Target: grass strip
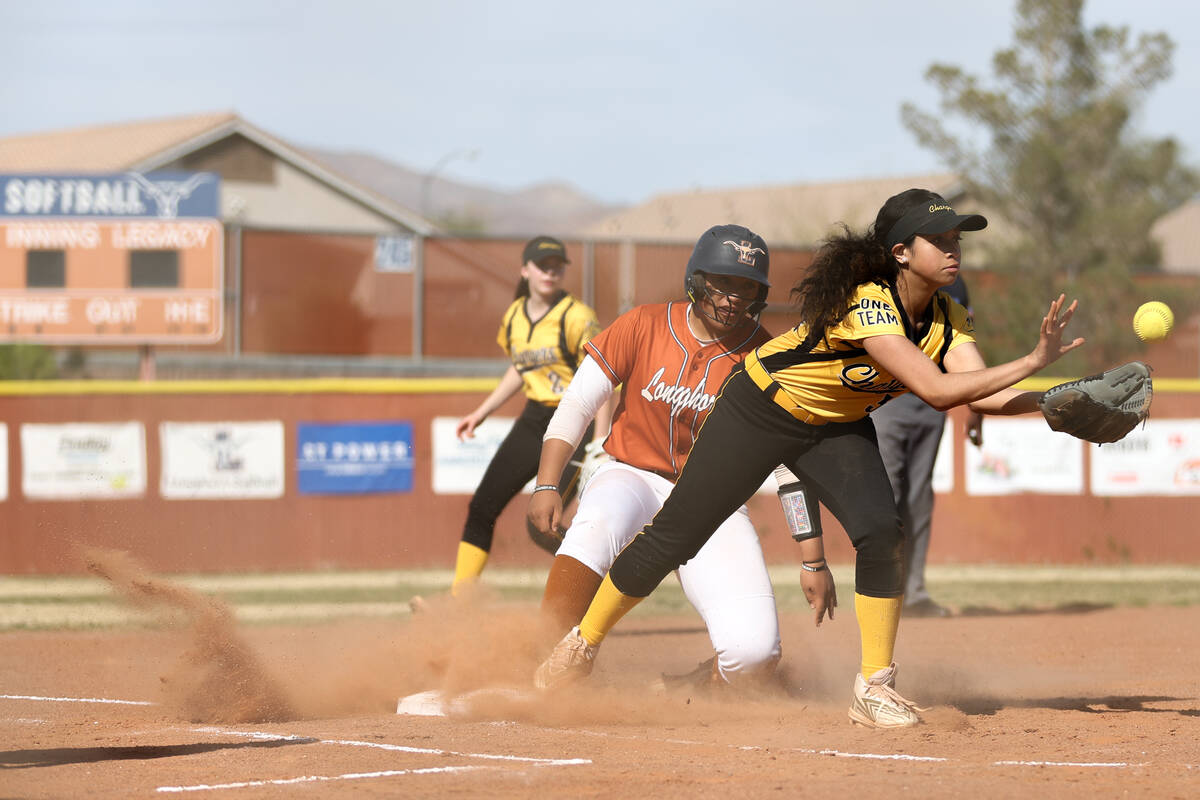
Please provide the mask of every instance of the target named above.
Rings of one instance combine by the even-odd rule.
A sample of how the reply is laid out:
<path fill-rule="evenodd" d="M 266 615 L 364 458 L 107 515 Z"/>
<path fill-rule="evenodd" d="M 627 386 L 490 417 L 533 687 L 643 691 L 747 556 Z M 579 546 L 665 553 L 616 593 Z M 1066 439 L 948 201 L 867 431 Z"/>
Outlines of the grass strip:
<path fill-rule="evenodd" d="M 1200 567 L 1171 565 L 1099 567 L 987 566 L 937 566 L 928 569 L 927 582 L 934 599 L 963 615 L 1075 611 L 1114 606 L 1200 605 Z M 407 617 L 408 599 L 416 594 L 433 595 L 446 591 L 452 575 L 447 569 L 302 573 L 163 576 L 170 580 L 227 602 L 245 624 L 310 623 L 353 617 Z M 72 630 L 121 627 L 154 627 L 169 623 L 162 616 L 133 609 L 112 594 L 104 581 L 90 577 L 60 576 L 48 577 L 0 576 L 0 630 Z M 499 602 L 534 605 L 540 598 L 546 570 L 493 568 L 482 579 Z M 797 566 L 784 565 L 771 567 L 780 612 L 807 611 Z M 686 612 L 690 607 L 676 580 L 669 578 L 631 613 L 642 615 Z M 833 568 L 842 609 L 849 613 L 853 603 L 853 566 L 840 565 Z"/>

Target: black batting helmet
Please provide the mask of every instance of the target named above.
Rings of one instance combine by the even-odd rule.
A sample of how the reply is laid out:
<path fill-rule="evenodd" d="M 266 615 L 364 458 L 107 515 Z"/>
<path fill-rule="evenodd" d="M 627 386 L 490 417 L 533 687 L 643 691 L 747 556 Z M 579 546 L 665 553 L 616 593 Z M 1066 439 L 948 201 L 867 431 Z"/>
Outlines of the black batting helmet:
<path fill-rule="evenodd" d="M 703 275 L 721 275 L 747 278 L 756 282 L 761 286 L 755 302 L 747 309 L 748 316 L 754 316 L 765 308 L 768 291 L 769 251 L 763 238 L 744 226 L 727 224 L 711 227 L 699 238 L 688 261 L 685 277 L 685 291 L 693 303 L 698 303 L 707 293 Z"/>

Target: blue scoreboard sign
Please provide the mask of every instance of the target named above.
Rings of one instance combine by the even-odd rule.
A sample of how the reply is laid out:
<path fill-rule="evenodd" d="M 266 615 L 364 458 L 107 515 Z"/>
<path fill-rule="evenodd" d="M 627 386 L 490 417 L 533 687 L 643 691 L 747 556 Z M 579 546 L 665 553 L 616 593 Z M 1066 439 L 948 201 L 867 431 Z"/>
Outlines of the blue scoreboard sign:
<path fill-rule="evenodd" d="M 162 220 L 185 218 L 219 218 L 219 176 L 214 173 L 153 172 L 149 173 L 127 172 L 97 175 L 38 174 L 0 175 L 0 216 L 19 218 L 152 218 Z"/>

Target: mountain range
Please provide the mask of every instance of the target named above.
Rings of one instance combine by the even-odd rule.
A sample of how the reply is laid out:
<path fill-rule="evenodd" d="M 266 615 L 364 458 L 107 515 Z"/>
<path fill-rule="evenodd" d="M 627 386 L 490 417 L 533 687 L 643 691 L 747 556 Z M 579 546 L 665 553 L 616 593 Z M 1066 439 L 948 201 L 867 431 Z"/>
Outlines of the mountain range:
<path fill-rule="evenodd" d="M 366 152 L 311 149 L 306 151 L 316 160 L 364 187 L 427 218 L 451 232 L 511 236 L 528 236 L 543 233 L 570 237 L 626 207 L 601 203 L 566 182 L 545 182 L 510 191 L 475 185 L 417 171 Z"/>

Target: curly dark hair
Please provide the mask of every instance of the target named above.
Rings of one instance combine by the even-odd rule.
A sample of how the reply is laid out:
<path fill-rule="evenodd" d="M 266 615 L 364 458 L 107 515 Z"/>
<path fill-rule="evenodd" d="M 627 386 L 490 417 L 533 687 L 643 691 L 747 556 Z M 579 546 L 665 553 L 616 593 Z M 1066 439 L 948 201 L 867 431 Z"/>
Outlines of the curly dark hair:
<path fill-rule="evenodd" d="M 935 193 L 925 189 L 913 188 L 890 197 L 879 210 L 875 221 L 863 235 L 854 234 L 844 223 L 840 225 L 841 231 L 823 240 L 805 276 L 792 290 L 801 320 L 808 326 L 810 343 L 824 336 L 829 329 L 840 322 L 848 312 L 851 299 L 859 285 L 873 281 L 894 283 L 899 271 L 898 263 L 885 246 L 886 237 L 892 226 L 912 208 L 941 198 Z M 910 244 L 915 235 L 903 243 Z"/>

